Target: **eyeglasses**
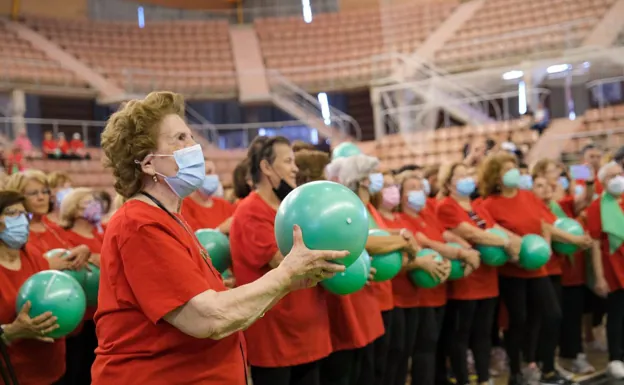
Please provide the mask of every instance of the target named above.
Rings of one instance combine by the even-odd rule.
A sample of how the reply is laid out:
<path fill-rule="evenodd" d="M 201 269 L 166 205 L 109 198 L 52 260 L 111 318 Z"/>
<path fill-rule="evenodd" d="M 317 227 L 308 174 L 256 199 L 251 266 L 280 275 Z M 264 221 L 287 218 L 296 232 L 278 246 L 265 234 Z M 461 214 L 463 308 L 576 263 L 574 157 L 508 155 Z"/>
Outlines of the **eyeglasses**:
<path fill-rule="evenodd" d="M 3 216 L 12 217 L 16 217 L 22 214 L 26 215 L 26 211 L 22 210 L 5 210 L 2 214 Z"/>
<path fill-rule="evenodd" d="M 44 189 L 40 190 L 28 191 L 24 192 L 24 196 L 29 197 L 33 197 L 41 195 L 39 194 L 46 195 L 50 195 L 50 189 Z"/>

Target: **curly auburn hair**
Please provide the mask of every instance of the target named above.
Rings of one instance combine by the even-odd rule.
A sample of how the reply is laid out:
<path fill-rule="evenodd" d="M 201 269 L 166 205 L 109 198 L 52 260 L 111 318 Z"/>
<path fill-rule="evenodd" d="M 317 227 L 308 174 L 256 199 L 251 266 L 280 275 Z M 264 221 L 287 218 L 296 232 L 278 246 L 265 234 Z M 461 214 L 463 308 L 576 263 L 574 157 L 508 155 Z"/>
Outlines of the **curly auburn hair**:
<path fill-rule="evenodd" d="M 112 169 L 115 180 L 114 186 L 117 193 L 126 198 L 130 198 L 143 188 L 143 176 L 141 168 L 134 162 L 142 160 L 157 148 L 157 141 L 160 123 L 166 116 L 174 114 L 184 119 L 184 98 L 174 92 L 151 92 L 143 100 L 132 100 L 123 105 L 109 119 L 101 137 L 101 145 L 105 155 L 105 166 Z"/>
<path fill-rule="evenodd" d="M 299 186 L 306 183 L 325 179 L 324 171 L 326 166 L 330 163 L 328 154 L 324 152 L 315 150 L 307 150 L 300 150 L 295 153 L 295 163 L 299 170 L 296 177 L 297 185 Z"/>
<path fill-rule="evenodd" d="M 479 191 L 482 197 L 485 198 L 491 195 L 497 194 L 500 192 L 501 176 L 502 178 L 501 172 L 504 164 L 508 162 L 512 162 L 517 166 L 517 159 L 514 155 L 507 153 L 498 153 L 489 156 L 485 159 L 479 170 L 478 177 L 478 181 Z"/>

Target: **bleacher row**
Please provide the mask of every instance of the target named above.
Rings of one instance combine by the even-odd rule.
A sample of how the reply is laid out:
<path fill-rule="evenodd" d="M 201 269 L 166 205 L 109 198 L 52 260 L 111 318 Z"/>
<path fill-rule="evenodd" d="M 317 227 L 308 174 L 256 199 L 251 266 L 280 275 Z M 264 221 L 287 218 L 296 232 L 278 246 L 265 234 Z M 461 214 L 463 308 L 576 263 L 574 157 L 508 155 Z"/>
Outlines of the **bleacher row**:
<path fill-rule="evenodd" d="M 394 169 L 409 163 L 413 163 L 425 166 L 461 160 L 463 146 L 469 140 L 481 138 L 494 140 L 499 144 L 511 137 L 513 143 L 533 145 L 538 138 L 536 133 L 530 129 L 530 118 L 523 118 L 518 120 L 499 122 L 481 126 L 467 126 L 443 128 L 413 133 L 387 135 L 380 140 L 359 143 L 362 149 L 367 154 L 380 157 L 382 169 Z M 624 144 L 624 130 L 616 130 L 624 126 L 624 105 L 588 110 L 580 120 L 581 129 L 579 137 L 571 137 L 564 142 L 564 157 L 567 153 L 573 157 L 586 144 L 591 141 L 596 141 L 596 132 L 603 132 L 609 148 L 617 148 Z M 109 171 L 102 168 L 102 154 L 101 149 L 88 149 L 93 159 L 78 161 L 65 161 L 31 160 L 27 166 L 45 171 L 64 170 L 86 186 L 110 189 L 113 183 L 113 178 Z M 242 150 L 225 151 L 221 150 L 205 149 L 205 153 L 209 159 L 213 161 L 224 186 L 230 186 L 232 182 L 232 173 L 237 164 L 244 158 L 246 151 Z M 583 132 L 593 132 L 592 136 L 582 137 Z"/>
<path fill-rule="evenodd" d="M 214 95 L 230 97 L 236 94 L 237 86 L 228 25 L 225 21 L 202 21 L 150 22 L 141 30 L 135 23 L 48 19 L 39 17 L 26 17 L 24 23 L 90 66 L 115 83 L 131 91 L 144 91 L 156 86 L 190 94 L 204 90 Z M 428 3 L 418 2 L 353 11 L 315 15 L 313 22 L 307 25 L 300 17 L 258 19 L 253 25 L 258 34 L 265 64 L 268 69 L 277 69 L 301 86 L 316 89 L 324 85 L 333 90 L 338 85 L 346 88 L 367 86 L 372 78 L 387 75 L 391 68 L 390 59 L 370 59 L 385 52 L 414 52 L 460 4 L 459 0 L 440 0 Z M 485 0 L 483 7 L 465 23 L 435 55 L 436 64 L 451 70 L 480 66 L 489 61 L 525 57 L 538 51 L 550 54 L 578 46 L 616 0 L 552 0 L 545 6 L 541 0 Z M 3 68 L 0 77 L 21 81 L 31 79 L 56 85 L 87 86 L 72 74 L 46 58 L 44 54 L 0 26 L 0 62 Z M 328 65 L 346 62 L 356 63 L 328 70 Z"/>

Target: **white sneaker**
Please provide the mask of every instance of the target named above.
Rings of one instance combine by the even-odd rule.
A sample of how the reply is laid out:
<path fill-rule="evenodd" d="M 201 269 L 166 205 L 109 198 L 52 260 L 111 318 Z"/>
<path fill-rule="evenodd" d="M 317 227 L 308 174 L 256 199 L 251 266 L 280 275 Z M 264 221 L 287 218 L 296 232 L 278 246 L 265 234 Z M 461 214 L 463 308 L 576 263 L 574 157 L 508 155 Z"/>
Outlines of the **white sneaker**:
<path fill-rule="evenodd" d="M 607 371 L 608 375 L 612 377 L 614 379 L 624 379 L 624 363 L 621 361 L 610 361 L 607 367 Z"/>
<path fill-rule="evenodd" d="M 587 374 L 595 372 L 595 368 L 588 362 L 586 354 L 582 353 L 578 353 L 576 359 L 572 361 L 572 366 L 571 368 L 574 373 L 579 374 Z"/>
<path fill-rule="evenodd" d="M 531 366 L 526 366 L 523 370 L 522 368 L 522 373 L 525 383 L 529 385 L 539 384 L 541 376 L 541 372 L 538 366 L 534 365 L 529 365 Z"/>
<path fill-rule="evenodd" d="M 597 340 L 593 340 L 595 341 L 589 342 L 587 344 L 587 348 L 590 350 L 598 352 L 603 352 L 603 353 L 608 351 L 606 344 L 601 341 Z"/>
<path fill-rule="evenodd" d="M 557 362 L 555 362 L 555 370 L 559 372 L 560 376 L 566 379 L 567 380 L 572 380 L 574 377 L 574 373 L 572 373 L 564 368 Z"/>

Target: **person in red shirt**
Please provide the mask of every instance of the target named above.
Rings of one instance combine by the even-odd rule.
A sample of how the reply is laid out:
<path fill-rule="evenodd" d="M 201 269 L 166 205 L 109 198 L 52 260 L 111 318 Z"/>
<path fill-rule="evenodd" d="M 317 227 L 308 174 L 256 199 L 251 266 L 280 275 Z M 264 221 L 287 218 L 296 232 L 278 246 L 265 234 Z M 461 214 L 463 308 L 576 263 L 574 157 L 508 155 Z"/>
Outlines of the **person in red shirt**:
<path fill-rule="evenodd" d="M 489 367 L 492 340 L 490 336 L 493 325 L 498 297 L 498 277 L 496 268 L 482 263 L 473 273 L 466 277 L 449 283 L 447 313 L 454 327 L 450 338 L 453 343 L 449 346 L 451 365 L 458 384 L 468 384 L 467 352 L 469 347 L 473 352 L 478 383 L 487 384 L 490 378 Z M 489 233 L 485 230 L 496 226 L 494 221 L 486 211 L 469 199 L 476 187 L 474 179 L 469 175 L 467 167 L 461 163 L 454 163 L 442 168 L 440 178 L 440 200 L 437 206 L 437 219 L 444 228 L 473 245 L 487 245 L 504 247 L 509 254 L 517 258 L 520 248 L 520 237 L 512 237 L 508 240 Z"/>
<path fill-rule="evenodd" d="M 603 151 L 594 144 L 589 144 L 582 148 L 581 150 L 582 159 L 584 164 L 588 166 L 593 173 L 596 176 L 601 166 L 602 161 Z M 577 179 L 576 183 L 581 186 L 588 187 L 587 184 L 592 185 L 593 181 L 593 189 L 595 193 L 592 198 L 597 198 L 599 194 L 602 194 L 604 190 L 603 183 L 599 179 L 595 180 L 592 179 L 588 181 L 578 180 Z"/>
<path fill-rule="evenodd" d="M 77 188 L 69 192 L 62 202 L 60 213 L 60 225 L 65 229 L 64 238 L 71 246 L 86 245 L 91 253 L 89 261 L 96 266 L 100 267 L 100 257 L 102 242 L 101 223 L 101 203 L 95 199 L 93 190 L 86 188 Z M 67 369 L 66 378 L 68 382 L 75 384 L 91 384 L 91 367 L 95 359 L 95 350 L 98 344 L 93 319 L 96 307 L 87 307 L 82 328 L 78 334 L 69 336 L 67 340 Z"/>
<path fill-rule="evenodd" d="M 72 139 L 69 144 L 69 151 L 73 154 L 83 157 L 85 154 L 85 145 L 81 138 L 81 134 L 76 132 L 72 135 Z"/>
<path fill-rule="evenodd" d="M 245 198 L 251 193 L 253 185 L 249 173 L 249 159 L 245 158 L 236 166 L 233 172 L 232 182 L 234 193 L 236 200 L 234 204 L 236 206 L 239 202 Z"/>
<path fill-rule="evenodd" d="M 381 191 L 384 185 L 384 176 L 376 171 L 380 161 L 376 158 L 362 154 L 344 158 L 338 165 L 339 172 L 338 181 L 357 194 L 367 208 L 369 215 L 369 229 L 388 229 L 387 224 L 371 203 L 371 197 Z M 373 342 L 362 364 L 366 371 L 360 374 L 365 378 L 374 379 L 374 384 L 385 384 L 386 369 L 391 341 L 400 341 L 404 339 L 400 328 L 396 330 L 397 336 L 392 335 L 395 331 L 391 328 L 394 323 L 393 316 L 394 302 L 392 290 L 392 281 L 375 282 L 365 288 L 373 293 L 377 300 L 384 323 L 385 333 Z M 409 252 L 412 256 L 417 250 L 415 243 L 405 236 L 395 232 L 389 236 L 369 236 L 366 245 L 366 250 L 374 259 L 376 255 L 384 254 L 394 251 Z"/>
<path fill-rule="evenodd" d="M 594 200 L 587 210 L 587 227 L 594 242 L 592 250 L 592 259 L 595 282 L 594 288 L 598 295 L 607 297 L 607 338 L 609 353 L 609 363 L 607 369 L 608 374 L 615 379 L 624 379 L 624 346 L 622 336 L 624 332 L 624 249 L 623 245 L 624 235 L 622 231 L 624 227 L 624 204 L 622 197 L 624 190 L 624 179 L 622 166 L 616 162 L 610 162 L 601 168 L 598 173 L 598 179 L 605 187 L 605 191 L 599 199 Z"/>
<path fill-rule="evenodd" d="M 540 335 L 536 331 L 541 326 L 547 339 L 538 342 L 545 345 L 541 351 L 546 352 L 542 358 L 541 382 L 564 384 L 569 382 L 554 367 L 555 352 L 558 341 L 558 327 L 561 317 L 561 310 L 553 287 L 545 267 L 534 270 L 526 270 L 512 261 L 499 268 L 499 285 L 501 297 L 509 313 L 509 326 L 505 341 L 510 365 L 510 385 L 524 383 L 520 368 L 520 355 L 526 336 L 535 336 Z M 519 236 L 530 234 L 541 234 L 548 240 L 555 240 L 579 245 L 585 248 L 589 246 L 587 237 L 573 236 L 557 229 L 552 225 L 556 218 L 547 207 L 533 192 L 519 189 L 520 179 L 516 157 L 502 152 L 488 157 L 480 169 L 478 184 L 483 201 L 482 206 L 499 226 Z M 524 358 L 528 362 L 536 362 L 537 341 L 530 340 L 527 345 Z M 537 372 L 537 366 L 530 366 L 530 370 Z"/>
<path fill-rule="evenodd" d="M 50 189 L 50 197 L 52 209 L 46 216 L 46 219 L 56 224 L 60 222 L 59 214 L 62 201 L 67 194 L 71 191 L 73 183 L 71 179 L 67 173 L 60 171 L 55 171 L 47 174 L 47 182 Z"/>
<path fill-rule="evenodd" d="M 64 133 L 60 131 L 57 135 L 57 143 L 58 149 L 59 149 L 62 156 L 69 155 L 70 153 L 70 147 L 69 143 L 66 138 Z"/>
<path fill-rule="evenodd" d="M 221 277 L 212 264 L 209 256 L 179 212 L 182 201 L 201 185 L 205 176 L 205 163 L 202 147 L 193 140 L 192 132 L 184 121 L 184 100 L 181 95 L 170 92 L 153 92 L 141 100 L 134 100 L 122 106 L 110 119 L 102 135 L 102 148 L 116 179 L 115 190 L 127 200 L 111 219 L 105 233 L 100 258 L 101 265 L 98 307 L 95 317 L 98 346 L 92 372 L 92 385 L 168 384 L 193 385 L 225 384 L 243 385 L 248 383 L 246 365 L 245 345 L 242 333 L 282 299 L 333 275 L 345 268 L 330 261 L 346 256 L 347 252 L 308 250 L 303 243 L 300 227 L 293 228 L 293 248 L 279 266 L 266 274 L 247 281 L 245 285 L 229 290 L 224 285 Z"/>
<path fill-rule="evenodd" d="M 251 375 L 254 385 L 294 385 L 303 384 L 320 385 L 320 360 L 328 356 L 332 351 L 327 308 L 324 292 L 320 287 L 312 287 L 289 294 L 244 332 L 249 352 L 248 361 L 251 366 Z M 274 221 L 279 204 L 296 186 L 297 167 L 289 141 L 283 137 L 272 137 L 251 150 L 250 171 L 256 190 L 241 202 L 234 214 L 230 230 L 230 245 L 232 260 L 232 270 L 238 285 L 244 285 L 271 275 L 282 267 L 286 259 L 278 249 L 274 233 Z"/>
<path fill-rule="evenodd" d="M 13 147 L 10 152 L 6 159 L 5 164 L 5 169 L 9 175 L 19 172 L 24 170 L 24 155 L 22 149 L 19 147 Z"/>
<path fill-rule="evenodd" d="M 28 236 L 28 222 L 23 202 L 25 197 L 15 191 L 0 191 L 0 272 L 0 304 L 1 344 L 7 345 L 8 354 L 18 382 L 22 385 L 56 384 L 62 378 L 65 371 L 65 338 L 54 340 L 44 335 L 58 328 L 55 316 L 49 312 L 40 315 L 34 318 L 29 318 L 30 303 L 25 304 L 23 308 L 16 311 L 15 305 L 18 292 L 25 281 L 38 272 L 51 269 L 48 261 L 40 256 L 31 253 L 28 247 L 24 247 Z"/>
<path fill-rule="evenodd" d="M 234 209 L 233 205 L 224 199 L 214 196 L 218 189 L 220 184 L 219 177 L 215 172 L 214 163 L 210 161 L 206 163 L 206 175 L 201 186 L 182 202 L 182 214 L 194 231 L 201 229 L 216 229 L 225 234 L 229 234 L 231 219 Z"/>
<path fill-rule="evenodd" d="M 53 133 L 50 131 L 46 131 L 44 134 L 44 139 L 42 145 L 42 150 L 45 155 L 49 159 L 56 159 L 60 158 L 61 154 L 57 141 L 53 137 Z"/>
<path fill-rule="evenodd" d="M 374 373 L 361 364 L 366 356 L 372 356 L 372 342 L 384 334 L 384 326 L 380 311 L 374 293 L 370 290 L 363 289 L 348 295 L 336 295 L 325 291 L 328 311 L 330 315 L 330 332 L 333 352 L 321 362 L 321 384 L 328 385 L 354 385 L 374 383 Z M 295 153 L 295 161 L 298 168 L 297 181 L 298 185 L 325 178 L 336 179 L 335 175 L 325 174 L 324 170 L 334 170 L 333 166 L 328 168 L 329 156 L 326 152 L 302 150 Z"/>

